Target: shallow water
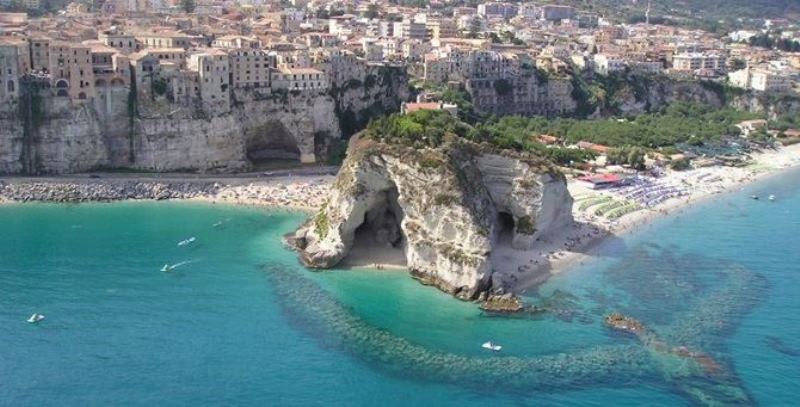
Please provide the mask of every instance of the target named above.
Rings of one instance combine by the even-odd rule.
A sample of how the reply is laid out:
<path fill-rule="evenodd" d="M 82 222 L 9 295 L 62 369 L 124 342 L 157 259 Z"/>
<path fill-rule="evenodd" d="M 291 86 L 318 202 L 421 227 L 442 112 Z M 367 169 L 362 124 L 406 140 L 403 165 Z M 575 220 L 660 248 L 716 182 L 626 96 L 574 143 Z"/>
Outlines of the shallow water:
<path fill-rule="evenodd" d="M 366 404 L 481 405 L 493 404 L 582 405 L 682 405 L 697 403 L 791 405 L 800 379 L 800 291 L 799 287 L 800 172 L 793 172 L 715 201 L 605 245 L 603 258 L 557 276 L 527 297 L 551 312 L 514 319 L 485 316 L 474 305 L 454 300 L 395 271 L 336 271 L 314 274 L 299 267 L 294 255 L 280 247 L 280 236 L 303 220 L 299 214 L 199 204 L 143 203 L 68 205 L 9 205 L 0 209 L 0 405 L 197 404 L 362 405 Z M 615 310 L 633 316 L 652 329 L 646 341 L 603 327 L 602 317 Z M 721 369 L 711 374 L 695 361 L 663 350 L 654 343 L 685 347 L 710 357 Z M 488 353 L 479 347 L 487 339 L 504 345 L 503 353 Z M 35 311 L 48 317 L 37 326 L 24 322 Z M 752 192 L 779 197 L 775 202 L 749 200 Z M 169 272 L 160 272 L 164 264 L 187 263 Z M 176 243 L 193 236 L 197 241 L 182 248 Z"/>

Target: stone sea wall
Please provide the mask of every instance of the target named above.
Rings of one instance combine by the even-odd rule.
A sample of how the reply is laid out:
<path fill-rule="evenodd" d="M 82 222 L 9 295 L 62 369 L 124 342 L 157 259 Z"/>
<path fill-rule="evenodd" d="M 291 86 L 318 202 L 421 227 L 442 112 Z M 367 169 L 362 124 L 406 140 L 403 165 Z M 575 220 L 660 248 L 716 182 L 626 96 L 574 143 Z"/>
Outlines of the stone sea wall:
<path fill-rule="evenodd" d="M 65 203 L 88 202 L 105 202 L 125 200 L 150 200 L 187 199 L 210 196 L 215 194 L 222 188 L 218 183 L 197 181 L 193 182 L 166 182 L 123 180 L 93 180 L 84 182 L 17 182 L 9 183 L 0 181 L 0 200 L 23 202 L 46 202 Z"/>

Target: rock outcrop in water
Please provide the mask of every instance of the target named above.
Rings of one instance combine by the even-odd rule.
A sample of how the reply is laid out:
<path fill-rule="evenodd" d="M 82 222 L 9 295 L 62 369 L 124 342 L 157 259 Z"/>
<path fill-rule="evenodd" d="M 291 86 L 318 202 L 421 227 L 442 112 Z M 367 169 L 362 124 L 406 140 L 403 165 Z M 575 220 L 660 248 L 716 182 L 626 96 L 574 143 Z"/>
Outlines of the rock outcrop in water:
<path fill-rule="evenodd" d="M 328 201 L 319 212 L 296 232 L 292 243 L 298 248 L 302 262 L 311 268 L 330 268 L 340 263 L 358 243 L 403 249 L 409 272 L 417 279 L 463 299 L 476 299 L 497 293 L 499 287 L 493 287 L 492 275 L 494 270 L 490 255 L 497 246 L 508 245 L 517 249 L 531 249 L 540 237 L 572 224 L 572 199 L 568 192 L 564 176 L 549 162 L 529 154 L 502 150 L 460 139 L 422 149 L 364 139 L 352 141 L 346 159 L 338 175 Z"/>

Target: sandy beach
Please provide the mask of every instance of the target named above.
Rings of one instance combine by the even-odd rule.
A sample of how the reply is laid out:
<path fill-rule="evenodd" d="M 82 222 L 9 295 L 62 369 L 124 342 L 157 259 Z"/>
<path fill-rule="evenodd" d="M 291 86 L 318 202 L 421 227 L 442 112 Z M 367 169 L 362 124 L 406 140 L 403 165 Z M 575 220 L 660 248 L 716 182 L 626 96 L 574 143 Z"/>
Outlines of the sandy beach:
<path fill-rule="evenodd" d="M 591 258 L 603 241 L 645 227 L 658 218 L 677 214 L 692 206 L 721 194 L 738 191 L 746 185 L 763 178 L 800 165 L 800 144 L 754 154 L 750 163 L 743 167 L 725 167 L 719 166 L 679 171 L 670 171 L 658 180 L 658 184 L 681 191 L 681 196 L 668 199 L 650 207 L 642 207 L 614 219 L 597 215 L 598 207 L 612 201 L 629 202 L 629 199 L 615 190 L 592 190 L 587 183 L 573 179 L 568 182 L 569 191 L 576 200 L 573 210 L 576 224 L 572 230 L 566 230 L 559 236 L 550 236 L 530 253 L 516 251 L 517 262 L 528 263 L 528 267 L 515 274 L 501 276 L 505 281 L 512 284 L 516 290 L 523 290 L 546 280 L 549 276 L 566 270 Z M 586 205 L 592 199 L 600 203 L 596 205 Z"/>
<path fill-rule="evenodd" d="M 217 193 L 199 196 L 190 200 L 214 203 L 269 207 L 312 212 L 321 207 L 329 192 L 332 183 L 335 177 L 328 175 L 296 175 L 254 181 L 241 185 L 217 185 Z"/>

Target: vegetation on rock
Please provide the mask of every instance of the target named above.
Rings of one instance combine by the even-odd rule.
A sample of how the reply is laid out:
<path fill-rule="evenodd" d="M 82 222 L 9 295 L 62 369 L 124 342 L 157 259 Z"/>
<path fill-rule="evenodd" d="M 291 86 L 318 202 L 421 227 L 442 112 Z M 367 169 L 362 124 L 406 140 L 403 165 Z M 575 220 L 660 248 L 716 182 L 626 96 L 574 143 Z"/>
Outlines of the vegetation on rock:
<path fill-rule="evenodd" d="M 535 221 L 529 216 L 523 216 L 518 219 L 516 223 L 516 232 L 522 234 L 528 235 L 532 235 L 536 233 Z"/>
<path fill-rule="evenodd" d="M 364 132 L 364 138 L 388 144 L 399 145 L 420 149 L 438 147 L 447 142 L 462 140 L 490 146 L 499 150 L 529 153 L 563 165 L 585 162 L 596 158 L 594 153 L 580 149 L 544 145 L 536 136 L 545 134 L 559 137 L 566 144 L 574 144 L 583 141 L 604 145 L 612 148 L 607 155 L 611 163 L 631 165 L 638 168 L 643 166 L 647 150 L 658 149 L 666 153 L 673 151 L 675 145 L 686 143 L 696 145 L 718 142 L 721 137 L 729 135 L 739 135 L 739 130 L 734 125 L 744 120 L 760 118 L 760 115 L 727 108 L 719 109 L 695 103 L 676 102 L 656 113 L 644 114 L 630 118 L 581 120 L 577 119 L 510 116 L 489 119 L 482 123 L 470 125 L 442 111 L 417 111 L 406 115 L 396 114 L 373 120 Z M 792 128 L 796 125 L 794 117 L 781 117 L 775 124 L 783 128 Z M 438 160 L 424 160 L 426 167 L 435 168 L 441 164 Z"/>

